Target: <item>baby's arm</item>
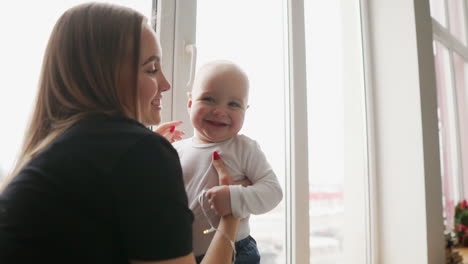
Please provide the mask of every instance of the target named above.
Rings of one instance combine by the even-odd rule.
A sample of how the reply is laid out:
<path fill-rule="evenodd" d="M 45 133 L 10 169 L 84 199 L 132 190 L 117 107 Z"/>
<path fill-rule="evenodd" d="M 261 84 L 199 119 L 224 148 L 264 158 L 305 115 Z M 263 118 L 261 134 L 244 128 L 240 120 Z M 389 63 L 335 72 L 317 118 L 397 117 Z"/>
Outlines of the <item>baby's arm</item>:
<path fill-rule="evenodd" d="M 224 216 L 232 214 L 231 204 L 230 187 L 226 185 L 222 186 L 216 186 L 207 191 L 206 195 L 211 208 L 218 216 Z M 252 185 L 251 180 L 245 179 L 237 182 L 233 182 L 231 186 L 234 185 L 244 186 L 248 186 Z"/>
<path fill-rule="evenodd" d="M 255 141 L 252 141 L 247 148 L 250 148 L 245 160 L 246 164 L 245 172 L 252 185 L 246 187 L 238 185 L 236 186 L 230 186 L 231 209 L 233 216 L 243 218 L 251 214 L 262 214 L 274 209 L 282 199 L 283 194 L 277 178 L 260 147 Z"/>
<path fill-rule="evenodd" d="M 244 179 L 233 183 L 233 185 L 240 185 L 244 187 L 251 186 L 252 184 L 252 182 L 247 178 Z"/>

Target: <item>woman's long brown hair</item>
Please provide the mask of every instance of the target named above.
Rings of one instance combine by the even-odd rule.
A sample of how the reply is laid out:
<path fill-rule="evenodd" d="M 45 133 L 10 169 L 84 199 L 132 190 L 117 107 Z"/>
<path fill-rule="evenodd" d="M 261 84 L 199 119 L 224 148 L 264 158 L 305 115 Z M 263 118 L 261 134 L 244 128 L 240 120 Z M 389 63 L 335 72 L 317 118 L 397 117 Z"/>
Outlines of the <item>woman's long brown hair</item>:
<path fill-rule="evenodd" d="M 100 113 L 126 116 L 140 121 L 137 98 L 136 78 L 140 48 L 140 38 L 142 25 L 145 21 L 144 16 L 132 9 L 110 4 L 98 3 L 87 3 L 69 9 L 60 17 L 53 29 L 44 55 L 35 104 L 29 125 L 24 136 L 23 145 L 13 170 L 5 180 L 0 189 L 0 193 L 14 176 L 18 174 L 22 167 L 56 138 L 78 121 L 91 114 Z M 122 87 L 119 86 L 121 73 L 124 64 L 130 65 L 134 71 L 131 78 L 134 84 L 131 100 L 135 103 L 130 108 L 124 107 Z"/>

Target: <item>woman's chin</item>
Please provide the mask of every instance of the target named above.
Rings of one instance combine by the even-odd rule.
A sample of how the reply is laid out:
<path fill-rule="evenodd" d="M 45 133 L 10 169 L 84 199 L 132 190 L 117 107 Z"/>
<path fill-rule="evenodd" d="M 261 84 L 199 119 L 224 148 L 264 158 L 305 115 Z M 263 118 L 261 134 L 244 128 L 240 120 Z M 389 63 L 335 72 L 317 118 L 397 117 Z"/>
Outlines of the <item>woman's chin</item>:
<path fill-rule="evenodd" d="M 159 114 L 158 116 L 153 116 L 145 118 L 143 120 L 145 126 L 152 126 L 159 125 L 161 121 Z"/>

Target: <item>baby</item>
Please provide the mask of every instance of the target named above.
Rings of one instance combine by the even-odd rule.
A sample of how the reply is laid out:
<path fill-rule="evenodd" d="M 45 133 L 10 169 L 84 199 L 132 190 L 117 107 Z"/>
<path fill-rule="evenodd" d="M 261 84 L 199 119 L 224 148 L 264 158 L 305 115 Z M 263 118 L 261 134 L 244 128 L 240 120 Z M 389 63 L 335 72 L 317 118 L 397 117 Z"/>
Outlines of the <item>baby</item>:
<path fill-rule="evenodd" d="M 277 178 L 260 147 L 257 142 L 244 135 L 238 134 L 243 124 L 245 113 L 248 107 L 249 80 L 244 72 L 236 65 L 227 61 L 214 61 L 202 66 L 197 73 L 191 93 L 188 93 L 188 108 L 191 122 L 194 128 L 194 136 L 174 143 L 174 147 L 178 151 L 183 170 L 184 180 L 190 207 L 195 216 L 193 227 L 193 238 L 194 252 L 199 263 L 208 249 L 213 233 L 206 234 L 206 230 L 216 227 L 219 221 L 219 217 L 230 214 L 241 219 L 235 244 L 236 250 L 236 263 L 259 263 L 260 259 L 255 240 L 250 236 L 249 219 L 250 214 L 263 214 L 273 209 L 281 201 L 283 194 Z M 220 155 L 233 180 L 237 182 L 248 180 L 251 184 L 247 186 L 240 185 L 218 186 L 218 177 L 212 165 L 212 159 L 218 159 Z"/>

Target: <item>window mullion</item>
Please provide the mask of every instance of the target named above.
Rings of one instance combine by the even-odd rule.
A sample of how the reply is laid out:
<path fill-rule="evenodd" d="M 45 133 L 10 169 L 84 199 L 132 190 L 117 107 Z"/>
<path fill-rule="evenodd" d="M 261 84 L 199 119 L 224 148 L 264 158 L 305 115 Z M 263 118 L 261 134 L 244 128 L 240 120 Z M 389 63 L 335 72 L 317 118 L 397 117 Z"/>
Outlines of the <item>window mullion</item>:
<path fill-rule="evenodd" d="M 465 32 L 464 37 L 465 35 L 464 43 L 466 43 L 468 43 L 468 25 L 467 27 L 468 21 L 468 14 L 467 5 L 466 1 L 462 1 L 463 17 L 464 18 L 463 21 L 465 23 L 464 30 Z M 465 44 L 465 48 L 467 45 Z"/>
<path fill-rule="evenodd" d="M 434 36 L 434 39 L 440 42 L 450 50 L 452 50 L 458 53 L 465 61 L 468 60 L 468 48 L 451 34 L 449 30 L 442 26 L 439 22 L 434 19 L 432 19 L 432 28 Z"/>
<path fill-rule="evenodd" d="M 172 84 L 174 79 L 174 52 L 175 18 L 175 1 L 161 1 L 153 0 L 153 14 L 157 15 L 151 19 L 155 19 L 155 30 L 160 41 L 161 49 L 163 53 L 161 65 L 164 65 L 163 71 L 168 81 Z M 165 92 L 162 101 L 162 105 L 165 110 L 161 112 L 162 121 L 166 122 L 174 119 L 172 105 L 173 107 L 173 99 L 174 89 Z"/>
<path fill-rule="evenodd" d="M 303 0 L 288 0 L 287 15 L 288 34 L 289 82 L 289 102 L 285 105 L 289 106 L 290 157 L 291 163 L 287 183 L 289 193 L 287 193 L 287 203 L 289 207 L 287 218 L 287 226 L 289 227 L 287 235 L 291 244 L 288 245 L 288 260 L 290 264 L 299 263 L 309 263 L 309 230 L 308 167 L 307 133 L 308 128 L 307 109 L 306 77 L 305 42 L 304 5 Z"/>
<path fill-rule="evenodd" d="M 173 44 L 174 48 L 173 57 L 173 78 L 172 85 L 173 89 L 172 104 L 172 119 L 175 120 L 184 121 L 178 128 L 184 131 L 186 137 L 190 137 L 193 133 L 193 129 L 190 122 L 186 107 L 187 99 L 187 93 L 192 89 L 187 84 L 191 72 L 190 66 L 192 65 L 191 60 L 196 60 L 196 57 L 192 56 L 192 54 L 188 53 L 186 47 L 189 45 L 194 45 L 196 40 L 196 27 L 197 1 L 185 0 L 181 0 L 177 1 L 163 1 L 166 2 L 171 2 L 175 3 L 174 34 Z"/>

